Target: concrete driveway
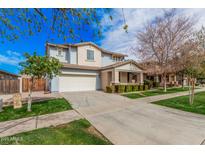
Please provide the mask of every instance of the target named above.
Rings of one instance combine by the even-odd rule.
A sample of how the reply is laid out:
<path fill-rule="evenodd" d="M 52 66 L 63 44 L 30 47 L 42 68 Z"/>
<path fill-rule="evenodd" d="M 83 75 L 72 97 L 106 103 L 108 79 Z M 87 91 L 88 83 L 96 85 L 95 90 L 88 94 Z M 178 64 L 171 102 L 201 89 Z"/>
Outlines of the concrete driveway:
<path fill-rule="evenodd" d="M 202 144 L 205 138 L 205 116 L 181 111 L 169 108 L 151 104 L 149 102 L 153 100 L 164 99 L 167 97 L 173 97 L 180 94 L 173 94 L 161 97 L 161 96 L 146 98 L 134 100 L 129 99 L 118 95 L 112 94 L 108 94 L 101 92 L 74 92 L 72 93 L 61 93 L 65 98 L 70 101 L 73 107 L 83 116 L 87 119 L 105 136 L 114 144 Z M 179 93 L 183 95 L 187 93 Z"/>

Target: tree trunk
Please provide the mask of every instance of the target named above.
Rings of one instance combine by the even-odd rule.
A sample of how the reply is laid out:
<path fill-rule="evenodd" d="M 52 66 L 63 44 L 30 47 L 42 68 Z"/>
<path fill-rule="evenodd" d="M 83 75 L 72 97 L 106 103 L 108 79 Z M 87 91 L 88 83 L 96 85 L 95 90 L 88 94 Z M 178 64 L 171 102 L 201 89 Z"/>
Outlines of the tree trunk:
<path fill-rule="evenodd" d="M 193 78 L 192 83 L 191 97 L 192 99 L 191 100 L 191 104 L 195 103 L 194 102 L 194 97 L 195 83 L 195 78 Z"/>
<path fill-rule="evenodd" d="M 188 79 L 189 92 L 189 103 L 191 106 L 191 98 L 192 100 L 191 95 L 191 79 Z"/>
<path fill-rule="evenodd" d="M 166 75 L 163 76 L 164 84 L 164 92 L 167 92 L 167 86 L 166 79 Z"/>
<path fill-rule="evenodd" d="M 195 83 L 195 78 L 191 78 L 189 81 L 189 101 L 190 105 L 193 105 L 194 101 L 194 97 Z"/>
<path fill-rule="evenodd" d="M 184 75 L 182 73 L 182 89 L 184 89 Z"/>
<path fill-rule="evenodd" d="M 33 79 L 32 77 L 29 81 L 29 92 L 27 106 L 27 111 L 30 112 L 31 112 L 32 98 L 32 93 L 33 83 Z"/>

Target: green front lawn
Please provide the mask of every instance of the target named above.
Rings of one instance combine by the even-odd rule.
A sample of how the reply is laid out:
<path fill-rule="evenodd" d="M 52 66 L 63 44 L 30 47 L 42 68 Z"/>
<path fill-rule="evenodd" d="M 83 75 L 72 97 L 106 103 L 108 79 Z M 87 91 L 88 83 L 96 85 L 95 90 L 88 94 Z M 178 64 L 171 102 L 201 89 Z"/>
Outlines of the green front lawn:
<path fill-rule="evenodd" d="M 189 104 L 189 96 L 182 96 L 178 97 L 165 100 L 157 101 L 158 102 L 154 102 L 152 103 L 156 104 L 169 107 L 179 109 L 185 111 L 197 113 L 201 114 L 205 114 L 205 92 L 199 92 L 201 93 L 196 93 L 195 95 L 194 104 L 192 105 Z"/>
<path fill-rule="evenodd" d="M 68 110 L 72 109 L 71 105 L 64 99 L 62 98 L 58 98 L 60 99 L 56 99 L 48 100 L 40 102 L 32 103 L 32 110 L 31 112 L 27 112 L 27 104 L 25 104 L 19 109 L 13 109 L 13 106 L 5 107 L 2 109 L 5 111 L 1 112 L 0 113 L 0 122 L 3 121 L 11 120 L 28 117 L 45 114 L 57 112 Z"/>
<path fill-rule="evenodd" d="M 155 90 L 151 90 L 138 92 L 123 94 L 123 96 L 133 99 L 144 97 L 153 96 L 165 94 L 167 94 L 179 92 L 188 91 L 188 87 L 183 88 L 185 89 L 181 88 L 169 88 L 168 87 L 167 92 L 163 92 L 165 91 L 161 88 Z"/>
<path fill-rule="evenodd" d="M 43 128 L 23 133 L 18 134 L 13 136 L 0 138 L 0 144 L 14 144 L 39 145 L 68 145 L 72 144 L 77 145 L 81 144 L 88 145 L 101 145 L 112 144 L 108 140 L 96 131 L 87 120 L 83 119 L 81 119 L 72 122 L 68 124 L 61 125 L 54 127 Z"/>

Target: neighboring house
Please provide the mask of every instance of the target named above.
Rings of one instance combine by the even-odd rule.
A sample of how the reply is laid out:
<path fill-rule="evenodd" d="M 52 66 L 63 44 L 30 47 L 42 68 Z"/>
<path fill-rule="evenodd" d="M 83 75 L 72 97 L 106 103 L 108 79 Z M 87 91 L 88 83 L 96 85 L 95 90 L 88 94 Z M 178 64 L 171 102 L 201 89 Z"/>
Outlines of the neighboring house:
<path fill-rule="evenodd" d="M 118 84 L 143 84 L 143 70 L 135 61 L 131 60 L 124 60 L 127 55 L 108 51 L 100 47 L 93 43 L 89 42 L 83 42 L 85 43 L 69 44 L 56 44 L 46 43 L 46 55 L 59 59 L 63 66 L 61 70 L 61 75 L 53 78 L 50 82 L 50 90 L 53 92 L 79 91 L 96 90 L 105 90 L 107 85 Z"/>
<path fill-rule="evenodd" d="M 144 62 L 139 65 L 147 71 L 144 71 L 145 79 L 146 79 L 150 80 L 154 82 L 158 82 L 161 87 L 162 85 L 163 87 L 164 83 L 162 76 L 162 73 L 160 69 L 159 68 L 156 63 L 150 61 L 148 62 Z M 168 66 L 165 68 L 167 72 L 166 79 L 166 84 L 169 86 L 179 86 L 183 84 L 184 86 L 188 85 L 188 83 L 187 79 L 183 74 L 179 73 L 181 71 L 177 68 L 171 67 L 172 66 Z"/>
<path fill-rule="evenodd" d="M 15 74 L 11 73 L 1 70 L 0 71 L 0 80 L 12 79 L 13 80 L 18 79 L 19 76 Z"/>

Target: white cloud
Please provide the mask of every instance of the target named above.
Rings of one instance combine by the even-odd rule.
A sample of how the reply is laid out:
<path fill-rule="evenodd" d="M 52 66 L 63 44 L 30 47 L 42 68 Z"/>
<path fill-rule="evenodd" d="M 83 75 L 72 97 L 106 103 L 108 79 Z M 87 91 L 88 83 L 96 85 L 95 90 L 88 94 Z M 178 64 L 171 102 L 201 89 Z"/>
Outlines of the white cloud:
<path fill-rule="evenodd" d="M 11 56 L 14 56 L 12 55 L 17 56 L 21 56 L 21 54 L 17 52 L 9 50 L 7 50 L 6 53 Z"/>
<path fill-rule="evenodd" d="M 8 50 L 4 52 L 1 52 L 0 55 L 0 65 L 3 64 L 5 64 L 17 66 L 19 63 L 20 62 L 24 60 L 23 56 L 19 53 L 14 51 Z"/>
<path fill-rule="evenodd" d="M 128 33 L 126 33 L 123 29 L 123 18 L 122 9 L 114 9 L 113 13 L 112 14 L 113 18 L 113 22 L 109 20 L 109 16 L 106 14 L 102 20 L 102 24 L 104 28 L 104 34 L 103 32 L 104 37 L 100 42 L 103 48 L 113 51 L 118 52 L 125 53 L 129 55 L 129 58 L 134 58 L 130 53 L 130 49 L 136 46 L 137 41 L 136 38 L 137 31 L 138 31 L 143 28 L 144 24 L 149 21 L 154 19 L 157 16 L 162 15 L 164 9 L 123 9 L 125 17 L 126 22 L 128 25 Z M 196 28 L 200 28 L 203 25 L 205 25 L 205 9 L 179 9 L 178 12 L 179 13 L 187 15 L 192 16 L 195 18 L 199 19 L 196 25 Z"/>

